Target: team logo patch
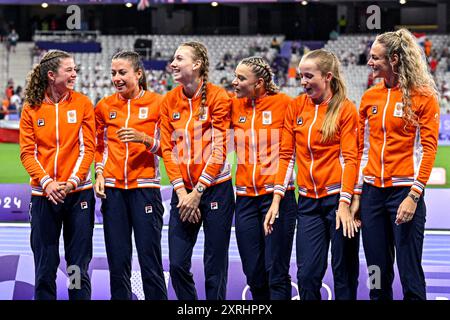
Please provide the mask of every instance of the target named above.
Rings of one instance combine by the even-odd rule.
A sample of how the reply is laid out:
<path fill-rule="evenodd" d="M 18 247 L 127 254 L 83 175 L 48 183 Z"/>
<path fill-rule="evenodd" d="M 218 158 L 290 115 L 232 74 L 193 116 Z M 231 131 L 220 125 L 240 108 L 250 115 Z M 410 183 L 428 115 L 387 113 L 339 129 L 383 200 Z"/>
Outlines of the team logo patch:
<path fill-rule="evenodd" d="M 396 117 L 401 117 L 399 118 L 403 117 L 403 103 L 399 102 L 398 101 L 395 105 L 394 112 L 393 116 Z"/>
<path fill-rule="evenodd" d="M 199 116 L 199 120 L 202 121 L 206 121 L 208 116 L 208 108 L 205 107 L 204 109 L 204 113 L 203 114 Z"/>
<path fill-rule="evenodd" d="M 175 120 L 179 120 L 180 118 L 180 113 L 178 112 L 174 112 L 172 116 L 172 119 Z"/>
<path fill-rule="evenodd" d="M 67 122 L 72 124 L 77 122 L 77 119 L 76 110 L 70 110 L 68 111 L 67 112 Z"/>
<path fill-rule="evenodd" d="M 85 201 L 84 201 L 80 203 L 81 209 L 84 210 L 88 208 L 88 203 Z"/>
<path fill-rule="evenodd" d="M 272 115 L 271 111 L 263 111 L 262 118 L 262 124 L 264 125 L 268 125 L 272 124 Z"/>
<path fill-rule="evenodd" d="M 152 213 L 153 211 L 153 209 L 151 205 L 147 205 L 146 207 L 145 205 L 145 213 L 148 214 Z"/>
<path fill-rule="evenodd" d="M 116 119 L 117 115 L 117 112 L 115 111 L 111 111 L 109 115 L 109 117 L 112 121 L 112 119 Z"/>
<path fill-rule="evenodd" d="M 210 206 L 211 204 L 211 210 L 217 210 L 218 208 L 218 202 L 211 202 Z"/>
<path fill-rule="evenodd" d="M 302 125 L 303 123 L 303 117 L 299 116 L 301 117 L 297 117 L 297 122 L 296 120 L 297 124 L 298 125 Z"/>
<path fill-rule="evenodd" d="M 246 116 L 240 116 L 239 119 L 239 123 L 245 123 L 246 121 Z"/>
<path fill-rule="evenodd" d="M 38 119 L 37 122 L 37 126 L 40 127 L 44 126 L 45 124 L 45 120 L 43 119 Z"/>
<path fill-rule="evenodd" d="M 148 107 L 143 107 L 139 108 L 139 119 L 147 119 L 148 115 Z"/>
<path fill-rule="evenodd" d="M 377 111 L 377 106 L 375 105 L 373 106 L 372 107 L 372 114 L 377 114 L 378 110 Z"/>

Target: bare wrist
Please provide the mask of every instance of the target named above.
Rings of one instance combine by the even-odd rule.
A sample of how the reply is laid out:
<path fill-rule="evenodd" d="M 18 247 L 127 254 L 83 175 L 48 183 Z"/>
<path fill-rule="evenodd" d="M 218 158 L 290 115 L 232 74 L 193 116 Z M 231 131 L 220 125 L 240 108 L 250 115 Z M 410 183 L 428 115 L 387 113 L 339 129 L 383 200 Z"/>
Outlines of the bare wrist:
<path fill-rule="evenodd" d="M 183 187 L 176 190 L 176 192 L 177 196 L 181 196 L 179 195 L 183 194 L 187 193 L 185 188 Z"/>

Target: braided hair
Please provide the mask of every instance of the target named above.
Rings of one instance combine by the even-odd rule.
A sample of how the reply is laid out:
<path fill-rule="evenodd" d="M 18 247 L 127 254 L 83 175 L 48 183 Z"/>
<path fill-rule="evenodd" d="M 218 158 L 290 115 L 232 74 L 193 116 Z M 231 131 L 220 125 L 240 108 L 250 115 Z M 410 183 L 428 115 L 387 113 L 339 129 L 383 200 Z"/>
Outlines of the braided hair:
<path fill-rule="evenodd" d="M 264 81 L 264 86 L 266 91 L 270 94 L 274 94 L 278 93 L 280 89 L 275 83 L 273 79 L 274 77 L 273 71 L 267 61 L 261 57 L 257 56 L 253 56 L 251 57 L 245 58 L 238 63 L 245 65 L 251 68 L 252 71 L 257 78 L 262 78 Z"/>
<path fill-rule="evenodd" d="M 201 117 L 205 115 L 206 111 L 206 106 L 207 86 L 209 71 L 209 62 L 208 53 L 207 49 L 205 45 L 199 42 L 193 41 L 189 42 L 185 42 L 180 46 L 190 47 L 192 50 L 194 60 L 199 60 L 201 63 L 199 74 L 202 79 L 201 96 L 201 104 L 198 116 Z"/>
<path fill-rule="evenodd" d="M 69 58 L 73 58 L 70 54 L 64 51 L 58 50 L 50 50 L 43 56 L 39 63 L 35 65 L 30 73 L 28 74 L 26 83 L 25 92 L 25 102 L 32 106 L 37 106 L 41 105 L 45 95 L 45 92 L 49 84 L 47 75 L 50 70 L 56 73 L 60 65 L 61 59 Z"/>

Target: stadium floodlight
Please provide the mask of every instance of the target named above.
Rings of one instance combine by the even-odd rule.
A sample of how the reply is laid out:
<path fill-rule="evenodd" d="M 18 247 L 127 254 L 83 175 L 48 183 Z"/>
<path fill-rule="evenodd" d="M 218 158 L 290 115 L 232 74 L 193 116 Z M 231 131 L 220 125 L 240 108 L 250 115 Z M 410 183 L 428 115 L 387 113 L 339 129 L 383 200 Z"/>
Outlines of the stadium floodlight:
<path fill-rule="evenodd" d="M 44 2 L 41 4 L 41 7 L 45 9 L 46 8 L 48 7 L 48 3 Z"/>
<path fill-rule="evenodd" d="M 399 0 L 399 3 L 402 5 L 406 4 L 406 0 Z"/>
<path fill-rule="evenodd" d="M 128 2 L 124 5 L 128 8 L 130 8 L 134 5 L 130 2 Z"/>
<path fill-rule="evenodd" d="M 211 6 L 216 7 L 218 6 L 218 2 L 214 1 L 212 3 L 211 1 Z"/>
<path fill-rule="evenodd" d="M 308 4 L 308 1 L 305 0 L 300 3 L 305 6 L 306 5 Z"/>

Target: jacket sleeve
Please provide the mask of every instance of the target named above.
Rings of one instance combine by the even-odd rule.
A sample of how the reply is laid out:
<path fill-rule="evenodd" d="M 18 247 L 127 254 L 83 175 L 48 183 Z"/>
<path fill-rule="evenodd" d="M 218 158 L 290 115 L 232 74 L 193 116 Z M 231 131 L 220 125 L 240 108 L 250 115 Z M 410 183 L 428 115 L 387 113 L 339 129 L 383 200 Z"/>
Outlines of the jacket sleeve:
<path fill-rule="evenodd" d="M 208 187 L 217 176 L 221 170 L 226 161 L 227 153 L 226 149 L 227 145 L 227 137 L 231 123 L 231 100 L 224 90 L 220 90 L 210 108 L 211 112 L 211 126 L 212 124 L 211 133 L 211 154 L 206 163 L 199 180 L 200 182 Z"/>
<path fill-rule="evenodd" d="M 347 102 L 342 110 L 341 114 L 340 129 L 341 133 L 340 140 L 340 147 L 342 156 L 344 160 L 344 168 L 343 168 L 340 197 L 340 201 L 350 204 L 354 189 L 357 173 L 357 163 L 358 151 L 357 147 L 358 131 L 358 114 L 353 103 Z"/>
<path fill-rule="evenodd" d="M 94 108 L 91 102 L 88 100 L 85 102 L 83 118 L 80 131 L 79 132 L 79 155 L 74 168 L 72 172 L 71 176 L 68 180 L 69 183 L 73 184 L 75 190 L 81 182 L 85 181 L 88 175 L 94 158 L 95 148 L 95 121 Z"/>
<path fill-rule="evenodd" d="M 104 103 L 102 99 L 95 108 L 95 116 L 96 138 L 95 165 L 95 173 L 103 173 L 105 164 L 108 156 L 107 135 L 106 137 L 107 132 L 105 126 L 105 120 L 103 110 L 103 105 Z"/>
<path fill-rule="evenodd" d="M 368 162 L 369 140 L 369 136 L 368 119 L 366 114 L 367 110 L 365 107 L 366 103 L 363 95 L 361 102 L 359 110 L 358 128 L 358 132 L 357 141 L 358 139 L 357 148 L 358 152 L 357 157 L 357 169 L 356 173 L 357 173 L 355 185 L 354 190 L 354 194 L 360 195 L 362 192 L 363 179 L 364 179 L 363 171 Z"/>
<path fill-rule="evenodd" d="M 177 149 L 175 144 L 175 140 L 172 139 L 172 134 L 175 132 L 170 122 L 169 108 L 170 102 L 170 98 L 167 94 L 161 105 L 160 113 L 161 117 L 160 128 L 160 144 L 161 152 L 166 169 L 167 174 L 171 183 L 175 190 L 185 187 L 183 179 L 179 165 L 179 161 L 177 153 Z"/>
<path fill-rule="evenodd" d="M 418 169 L 418 173 L 412 186 L 411 189 L 421 194 L 423 191 L 428 181 L 434 163 L 437 150 L 438 138 L 439 132 L 440 110 L 438 101 L 436 97 L 432 96 L 431 97 L 421 98 L 426 100 L 418 114 L 418 118 L 420 134 L 420 142 L 423 149 L 422 160 Z"/>
<path fill-rule="evenodd" d="M 285 115 L 284 124 L 282 132 L 282 136 L 280 145 L 279 160 L 279 169 L 276 175 L 274 189 L 274 193 L 279 195 L 284 196 L 286 189 L 291 178 L 294 167 L 295 161 L 295 138 L 294 134 L 295 112 L 294 113 L 295 100 L 289 104 L 289 105 Z"/>
<path fill-rule="evenodd" d="M 31 115 L 31 107 L 27 104 L 25 104 L 21 117 L 20 122 L 19 138 L 20 144 L 20 158 L 23 165 L 26 170 L 32 179 L 36 179 L 40 181 L 40 185 L 44 191 L 46 187 L 53 180 L 50 176 L 44 169 L 42 165 L 39 161 L 37 157 L 37 149 L 38 147 L 36 143 L 35 138 L 32 116 Z"/>
<path fill-rule="evenodd" d="M 155 129 L 153 135 L 152 134 L 153 141 L 152 145 L 148 149 L 150 152 L 160 157 L 162 157 L 162 155 L 160 143 L 161 135 L 160 137 L 161 125 L 161 118 L 159 118 L 155 125 Z"/>

